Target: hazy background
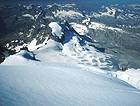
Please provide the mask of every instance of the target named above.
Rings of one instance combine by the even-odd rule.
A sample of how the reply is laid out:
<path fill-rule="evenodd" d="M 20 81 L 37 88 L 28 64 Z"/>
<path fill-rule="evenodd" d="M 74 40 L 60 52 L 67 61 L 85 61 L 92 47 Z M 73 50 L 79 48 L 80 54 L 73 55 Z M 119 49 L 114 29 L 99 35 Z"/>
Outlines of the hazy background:
<path fill-rule="evenodd" d="M 120 5 L 135 4 L 140 4 L 140 0 L 0 0 L 0 2 L 1 6 L 3 4 L 8 4 L 12 5 L 17 4 L 28 4 L 26 5 L 33 3 L 31 4 L 45 5 L 57 3 L 59 4 L 63 4 L 72 3 L 76 4 L 78 8 L 84 10 L 91 11 L 95 10 L 94 11 L 98 10 L 101 6 L 105 6 L 118 4 Z"/>
<path fill-rule="evenodd" d="M 21 3 L 25 2 L 26 4 L 26 2 L 39 3 L 39 2 L 46 3 L 71 3 L 82 4 L 80 3 L 84 4 L 88 4 L 91 5 L 95 4 L 100 5 L 115 4 L 139 4 L 140 2 L 140 0 L 0 0 L 1 4 L 5 2 L 17 3 Z"/>

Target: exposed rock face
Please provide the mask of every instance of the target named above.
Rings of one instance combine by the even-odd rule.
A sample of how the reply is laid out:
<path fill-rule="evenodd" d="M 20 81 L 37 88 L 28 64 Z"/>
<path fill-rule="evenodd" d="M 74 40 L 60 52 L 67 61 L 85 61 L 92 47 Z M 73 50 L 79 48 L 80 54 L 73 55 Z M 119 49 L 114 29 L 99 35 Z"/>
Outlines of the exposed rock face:
<path fill-rule="evenodd" d="M 5 57 L 6 57 L 15 53 L 15 51 L 8 50 L 7 48 L 3 47 L 0 46 L 0 63 L 2 63 L 4 61 Z"/>
<path fill-rule="evenodd" d="M 0 15 L 0 37 L 2 37 L 2 35 L 6 34 L 7 28 L 6 30 L 6 25 L 4 21 Z"/>

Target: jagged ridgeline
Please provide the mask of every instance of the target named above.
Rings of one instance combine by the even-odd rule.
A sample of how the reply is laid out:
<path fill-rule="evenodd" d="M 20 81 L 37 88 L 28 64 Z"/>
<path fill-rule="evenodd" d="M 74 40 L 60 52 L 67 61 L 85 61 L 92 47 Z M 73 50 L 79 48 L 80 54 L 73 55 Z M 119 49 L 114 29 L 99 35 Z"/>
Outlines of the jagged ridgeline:
<path fill-rule="evenodd" d="M 90 38 L 90 46 L 97 48 L 104 48 L 106 53 L 111 54 L 120 59 L 121 62 L 130 65 L 128 66 L 139 67 L 139 62 L 140 58 L 139 54 L 140 46 L 139 38 L 140 40 L 140 27 L 139 22 L 140 24 L 139 5 L 129 5 L 123 6 L 119 5 L 107 6 L 101 6 L 100 8 L 92 7 L 86 10 L 84 6 L 82 9 L 79 5 L 71 4 L 65 4 L 61 5 L 57 4 L 49 5 L 48 4 L 42 5 L 36 3 L 31 4 L 25 3 L 18 3 L 15 5 L 4 4 L 0 4 L 0 44 L 1 48 L 1 56 L 2 60 L 6 57 L 14 52 L 18 52 L 21 48 L 26 47 L 36 38 L 36 45 L 42 44 L 45 40 L 51 36 L 52 29 L 48 26 L 52 22 L 57 22 L 61 26 L 64 34 L 68 32 L 62 28 L 65 28 L 64 26 L 68 26 L 72 28 L 76 33 L 85 39 Z M 8 51 L 5 55 L 5 50 Z"/>

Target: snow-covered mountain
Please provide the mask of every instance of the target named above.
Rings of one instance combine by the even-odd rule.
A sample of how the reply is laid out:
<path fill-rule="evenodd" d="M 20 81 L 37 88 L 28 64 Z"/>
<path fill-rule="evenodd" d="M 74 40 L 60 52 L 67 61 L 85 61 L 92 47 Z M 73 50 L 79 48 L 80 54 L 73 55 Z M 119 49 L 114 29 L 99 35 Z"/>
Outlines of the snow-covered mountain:
<path fill-rule="evenodd" d="M 115 5 L 113 6 L 105 7 L 103 6 L 100 11 L 96 12 L 93 12 L 93 17 L 97 19 L 95 20 L 97 20 L 106 24 L 113 26 L 118 27 L 125 30 L 136 33 L 140 33 L 139 32 L 140 25 L 139 27 L 140 19 L 140 13 L 139 15 L 140 10 L 138 5 L 128 5 L 124 6 Z M 138 9 L 137 7 L 138 6 Z"/>
<path fill-rule="evenodd" d="M 139 106 L 139 96 L 140 83 L 139 72 L 140 64 L 140 54 L 139 56 L 140 44 L 139 19 L 140 17 L 139 12 L 139 7 L 135 5 L 120 6 L 120 5 L 103 6 L 97 11 L 87 11 L 79 9 L 76 4 L 66 4 L 62 5 L 58 4 L 46 5 L 35 5 L 31 4 L 27 5 L 20 4 L 18 5 L 0 5 L 0 54 L 1 59 L 0 72 L 0 105 L 8 105 L 12 106 L 17 105 L 23 106 L 28 105 L 46 105 L 50 106 L 55 105 L 55 106 L 60 105 L 80 105 L 78 106 L 85 105 L 98 106 L 102 105 L 119 106 L 123 105 L 130 106 L 134 105 Z"/>

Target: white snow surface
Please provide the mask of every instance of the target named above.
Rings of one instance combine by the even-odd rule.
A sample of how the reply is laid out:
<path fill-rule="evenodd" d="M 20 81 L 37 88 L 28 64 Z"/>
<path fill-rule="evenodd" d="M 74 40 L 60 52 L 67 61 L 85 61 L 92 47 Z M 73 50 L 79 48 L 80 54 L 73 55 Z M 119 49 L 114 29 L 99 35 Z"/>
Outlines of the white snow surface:
<path fill-rule="evenodd" d="M 118 80 L 113 79 L 109 79 L 107 76 L 96 73 L 92 73 L 81 68 L 73 65 L 73 66 L 67 64 L 67 65 L 60 64 L 56 63 L 58 64 L 49 64 L 43 65 L 29 66 L 23 67 L 25 66 L 11 66 L 7 67 L 3 66 L 0 67 L 0 85 L 1 83 L 0 92 L 0 103 L 5 106 L 9 105 L 12 106 L 33 106 L 31 105 L 38 106 L 68 106 L 66 105 L 73 106 L 107 106 L 130 106 L 134 105 L 135 106 L 139 106 L 140 102 L 139 100 L 140 96 L 140 92 L 137 90 L 126 84 L 125 83 Z"/>
<path fill-rule="evenodd" d="M 53 49 L 53 51 L 57 51 L 62 50 L 62 44 L 51 39 L 49 39 L 46 44 L 45 46 L 41 46 L 43 47 L 38 50 L 45 49 L 52 51 Z"/>
<path fill-rule="evenodd" d="M 61 38 L 63 34 L 61 26 L 56 22 L 51 22 L 49 25 L 49 26 L 52 30 L 52 33 L 53 35 L 58 37 Z"/>
<path fill-rule="evenodd" d="M 21 50 L 21 51 L 14 55 L 12 55 L 5 59 L 3 63 L 1 64 L 4 65 L 31 65 L 36 64 L 37 61 L 34 61 L 33 58 L 34 57 L 33 53 L 29 52 L 25 50 Z"/>
<path fill-rule="evenodd" d="M 37 45 L 37 40 L 35 39 L 34 38 L 28 46 L 28 49 L 31 51 L 33 51 L 37 49 L 36 43 Z"/>
<path fill-rule="evenodd" d="M 128 83 L 138 89 L 140 89 L 140 69 L 135 70 L 137 69 L 129 69 L 124 72 L 119 71 L 115 73 L 114 72 L 115 77 L 124 81 Z"/>

